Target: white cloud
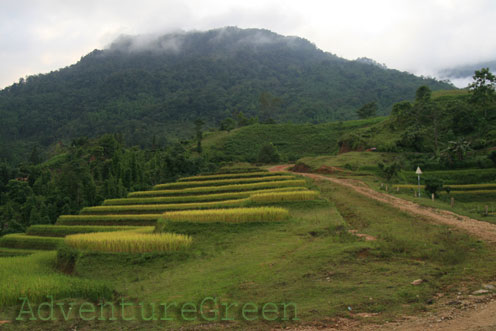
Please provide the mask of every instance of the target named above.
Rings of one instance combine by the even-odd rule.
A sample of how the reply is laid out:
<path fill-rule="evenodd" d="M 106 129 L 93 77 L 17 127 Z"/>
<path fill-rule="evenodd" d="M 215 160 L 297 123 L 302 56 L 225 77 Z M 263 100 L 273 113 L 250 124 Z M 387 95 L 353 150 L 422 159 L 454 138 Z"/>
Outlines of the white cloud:
<path fill-rule="evenodd" d="M 143 0 L 138 2 L 129 0 L 112 1 L 98 0 L 75 1 L 57 0 L 6 0 L 1 3 L 0 20 L 0 87 L 4 87 L 24 76 L 57 69 L 74 63 L 83 55 L 96 48 L 103 48 L 121 34 L 154 34 L 177 30 L 201 30 L 229 26 L 266 28 L 281 34 L 301 36 L 315 43 L 319 48 L 349 59 L 365 56 L 394 68 L 420 74 L 434 74 L 439 68 L 496 58 L 496 39 L 492 38 L 496 33 L 496 2 L 489 0 L 351 0 L 345 1 L 329 0 L 325 1 L 267 0 L 236 1 L 232 0 L 169 0 L 161 1 Z"/>

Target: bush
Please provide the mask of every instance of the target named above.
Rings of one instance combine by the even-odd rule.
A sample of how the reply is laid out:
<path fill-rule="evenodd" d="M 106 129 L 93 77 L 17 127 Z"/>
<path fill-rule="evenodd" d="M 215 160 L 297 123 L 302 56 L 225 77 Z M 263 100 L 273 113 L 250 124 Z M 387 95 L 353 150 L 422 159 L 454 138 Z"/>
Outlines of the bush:
<path fill-rule="evenodd" d="M 437 178 L 442 179 L 444 183 L 455 184 L 466 184 L 489 183 L 496 181 L 496 169 L 492 168 L 488 169 L 474 169 L 452 170 L 430 171 L 426 171 L 423 167 L 424 173 L 422 176 L 425 180 L 432 178 Z M 417 176 L 414 171 L 402 171 L 401 174 L 407 182 L 413 184 L 417 183 Z"/>
<path fill-rule="evenodd" d="M 437 196 L 437 192 L 443 189 L 443 181 L 439 179 L 434 178 L 430 178 L 425 180 L 425 191 L 426 191 L 431 194 L 433 194 Z"/>
<path fill-rule="evenodd" d="M 378 166 L 381 172 L 383 177 L 389 182 L 392 178 L 396 176 L 401 168 L 401 167 L 398 162 L 393 162 L 389 164 L 387 164 L 379 163 Z"/>
<path fill-rule="evenodd" d="M 72 274 L 74 270 L 76 263 L 80 256 L 80 252 L 74 248 L 70 247 L 64 243 L 62 243 L 57 251 L 56 262 L 55 264 L 57 269 L 67 274 Z"/>
<path fill-rule="evenodd" d="M 257 158 L 257 162 L 262 163 L 276 163 L 280 161 L 280 155 L 277 150 L 275 146 L 271 143 L 262 146 L 258 154 Z"/>
<path fill-rule="evenodd" d="M 489 155 L 488 157 L 493 163 L 496 168 L 496 151 L 492 151 Z"/>

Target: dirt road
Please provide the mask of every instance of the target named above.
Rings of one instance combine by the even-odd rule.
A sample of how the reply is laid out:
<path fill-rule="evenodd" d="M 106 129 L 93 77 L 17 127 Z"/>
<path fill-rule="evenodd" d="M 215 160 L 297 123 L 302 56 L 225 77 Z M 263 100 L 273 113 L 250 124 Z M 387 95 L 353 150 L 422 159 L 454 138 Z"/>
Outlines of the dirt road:
<path fill-rule="evenodd" d="M 496 225 L 477 220 L 448 211 L 419 205 L 419 204 L 387 194 L 376 191 L 368 187 L 362 182 L 356 180 L 335 178 L 316 174 L 304 173 L 297 173 L 300 175 L 309 177 L 315 180 L 323 180 L 332 182 L 349 188 L 371 199 L 386 203 L 406 212 L 434 222 L 448 225 L 459 228 L 479 238 L 491 243 L 496 243 Z M 268 169 L 271 171 L 283 171 L 292 165 L 281 165 Z"/>
<path fill-rule="evenodd" d="M 469 295 L 458 299 L 463 305 L 454 307 L 447 301 L 439 306 L 439 310 L 429 315 L 415 316 L 408 316 L 401 320 L 383 325 L 361 324 L 345 322 L 339 327 L 328 328 L 328 330 L 402 330 L 409 331 L 428 330 L 451 331 L 483 331 L 496 330 L 496 296 L 490 296 L 480 297 Z M 496 244 L 496 225 L 484 222 L 443 210 L 422 206 L 413 202 L 373 190 L 362 182 L 355 180 L 329 177 L 317 174 L 303 173 L 297 173 L 315 180 L 329 181 L 349 188 L 371 199 L 388 204 L 408 213 L 436 223 L 444 224 L 461 229 L 472 235 L 492 244 Z M 270 168 L 269 171 L 284 171 L 293 165 L 281 165 Z"/>

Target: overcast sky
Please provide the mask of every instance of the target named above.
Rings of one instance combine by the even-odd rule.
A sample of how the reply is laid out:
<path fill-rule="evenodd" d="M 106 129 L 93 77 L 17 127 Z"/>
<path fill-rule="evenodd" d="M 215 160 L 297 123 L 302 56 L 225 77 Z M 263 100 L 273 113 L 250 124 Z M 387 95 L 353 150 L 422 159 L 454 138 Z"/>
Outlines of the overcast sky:
<path fill-rule="evenodd" d="M 100 50 L 121 34 L 133 35 L 137 34 L 162 33 L 174 30 L 205 30 L 227 26 L 266 28 L 283 35 L 295 35 L 308 39 L 322 49 L 348 59 L 366 56 L 390 67 L 418 74 L 435 75 L 437 69 L 456 65 L 496 59 L 496 0 L 329 0 L 325 1 L 309 0 L 243 0 L 164 0 L 160 1 L 144 0 L 135 1 L 125 0 L 112 1 L 100 0 L 0 0 L 0 88 L 7 86 L 28 75 L 48 72 L 75 63 L 84 55 L 96 48 Z"/>

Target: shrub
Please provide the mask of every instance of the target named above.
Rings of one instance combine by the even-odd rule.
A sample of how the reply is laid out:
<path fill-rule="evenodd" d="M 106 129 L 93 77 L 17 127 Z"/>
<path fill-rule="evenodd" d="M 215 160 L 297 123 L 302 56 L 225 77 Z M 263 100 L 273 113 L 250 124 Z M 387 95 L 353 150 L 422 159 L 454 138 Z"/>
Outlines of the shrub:
<path fill-rule="evenodd" d="M 496 151 L 492 151 L 489 155 L 488 157 L 493 163 L 495 167 L 496 165 Z"/>
<path fill-rule="evenodd" d="M 496 181 L 496 169 L 491 168 L 489 169 L 474 169 L 452 170 L 430 171 L 424 171 L 424 174 L 422 176 L 423 179 L 434 178 L 442 179 L 444 183 L 455 184 L 466 184 L 489 183 Z M 417 183 L 417 176 L 414 171 L 402 171 L 401 173 L 407 182 L 413 184 Z"/>
<path fill-rule="evenodd" d="M 70 247 L 82 250 L 105 252 L 126 253 L 164 252 L 171 251 L 175 251 L 189 247 L 192 242 L 191 237 L 179 234 L 169 233 L 152 233 L 153 227 L 144 231 L 123 231 L 108 233 L 101 233 L 81 234 L 71 235 L 65 238 L 65 243 Z"/>
<path fill-rule="evenodd" d="M 393 162 L 389 164 L 387 164 L 379 163 L 378 166 L 381 172 L 383 177 L 389 182 L 392 178 L 396 176 L 401 168 L 401 167 L 398 162 Z"/>
<path fill-rule="evenodd" d="M 270 143 L 263 145 L 260 150 L 257 157 L 257 162 L 264 163 L 276 163 L 280 161 L 280 155 L 277 150 L 275 146 L 271 143 Z"/>
<path fill-rule="evenodd" d="M 431 194 L 437 195 L 437 192 L 443 188 L 443 181 L 439 179 L 434 178 L 430 178 L 425 180 L 425 191 L 426 191 Z"/>
<path fill-rule="evenodd" d="M 320 192 L 312 191 L 300 191 L 296 192 L 283 192 L 265 193 L 255 194 L 250 197 L 250 201 L 258 203 L 269 203 L 289 201 L 295 201 L 314 200 L 318 198 Z"/>

